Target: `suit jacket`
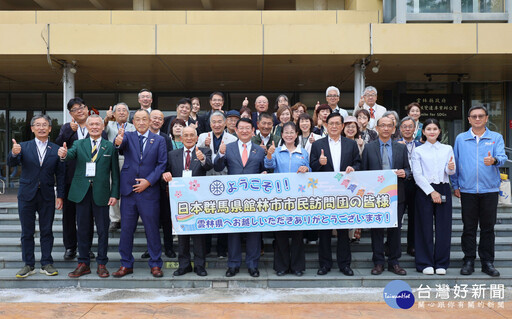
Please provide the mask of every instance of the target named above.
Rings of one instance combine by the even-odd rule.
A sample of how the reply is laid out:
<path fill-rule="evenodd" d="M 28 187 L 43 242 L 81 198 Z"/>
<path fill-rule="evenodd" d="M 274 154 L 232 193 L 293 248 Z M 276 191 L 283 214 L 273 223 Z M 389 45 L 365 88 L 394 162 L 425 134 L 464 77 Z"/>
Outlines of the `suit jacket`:
<path fill-rule="evenodd" d="M 163 132 L 167 134 L 167 136 L 169 136 L 171 132 L 170 131 L 170 125 L 173 120 L 177 117 L 176 115 L 172 115 L 164 118 L 164 122 L 161 128 L 161 132 Z M 188 123 L 191 124 L 196 124 L 197 122 L 197 121 L 190 117 L 188 119 Z M 197 131 L 199 135 L 199 127 L 197 127 L 196 131 Z"/>
<path fill-rule="evenodd" d="M 334 171 L 334 168 L 328 140 L 328 137 L 324 137 L 314 142 L 311 147 L 310 164 L 312 171 L 316 172 L 325 171 L 325 172 Z M 341 153 L 340 170 L 341 172 L 345 171 L 349 165 L 357 171 L 361 169 L 361 160 L 358 147 L 356 142 L 350 139 L 340 136 Z M 319 160 L 322 148 L 324 150 L 324 154 L 327 158 L 327 165 L 320 165 Z"/>
<path fill-rule="evenodd" d="M 65 141 L 68 149 L 72 148 L 74 141 L 78 140 L 78 135 L 77 131 L 73 131 L 70 126 L 69 122 L 63 125 L 55 142 L 57 144 L 62 147 Z M 65 179 L 66 184 L 71 184 L 73 178 L 76 165 L 75 159 L 70 161 L 66 161 L 65 168 L 66 166 Z M 107 134 L 104 130 L 102 133 L 102 139 L 109 139 Z M 90 137 L 87 133 L 86 138 Z"/>
<path fill-rule="evenodd" d="M 164 133 L 165 132 L 160 131 L 159 134 L 161 136 L 165 139 L 166 151 L 168 152 L 172 150 L 173 148 L 172 144 L 172 140 L 169 135 Z"/>
<path fill-rule="evenodd" d="M 200 151 L 204 154 L 205 158 L 205 162 L 203 166 L 198 158 L 197 160 L 195 149 L 191 154 L 191 158 L 190 169 L 192 173 L 192 176 L 206 176 L 206 174 L 213 166 L 211 156 L 212 152 L 209 148 L 199 147 Z M 185 148 L 174 150 L 168 153 L 168 158 L 166 171 L 171 173 L 173 177 L 181 177 L 184 169 L 183 161 Z"/>
<path fill-rule="evenodd" d="M 199 147 L 206 147 L 205 142 L 206 139 L 209 135 L 212 140 L 209 147 L 211 151 L 212 157 L 213 160 L 216 156 L 218 154 L 214 152 L 214 145 L 212 135 L 213 137 L 212 132 L 207 132 L 200 134 L 198 138 L 197 145 Z M 221 142 L 222 143 L 223 141 L 226 145 L 233 142 L 236 142 L 238 139 L 230 133 L 224 132 Z M 212 168 L 208 173 L 207 175 L 226 175 L 227 173 L 227 169 L 226 169 L 221 172 L 217 172 Z"/>
<path fill-rule="evenodd" d="M 40 165 L 37 147 L 35 139 L 25 142 L 21 142 L 21 151 L 17 156 L 13 156 L 12 152 L 9 153 L 8 160 L 8 165 L 12 167 L 21 164 L 22 170 L 19 182 L 18 200 L 31 201 L 35 196 L 39 187 L 43 196 L 46 200 L 54 202 L 55 198 L 54 186 L 57 181 L 57 198 L 64 198 L 65 194 L 65 165 L 60 159 L 57 153 L 59 148 L 57 144 L 48 141 L 46 153 L 42 165 Z"/>
<path fill-rule="evenodd" d="M 133 187 L 136 183 L 135 178 L 144 178 L 152 185 L 142 192 L 144 199 L 153 200 L 158 200 L 160 195 L 160 189 L 159 182 L 162 174 L 166 168 L 167 160 L 166 146 L 164 138 L 149 131 L 148 137 L 143 154 L 142 159 L 140 156 L 140 150 L 138 132 L 127 132 L 124 136 L 123 141 L 118 149 L 123 152 L 125 159 L 121 172 L 120 185 L 120 192 L 122 196 L 129 196 L 133 191 Z"/>
<path fill-rule="evenodd" d="M 264 164 L 265 151 L 258 145 L 252 143 L 249 157 L 245 167 L 243 166 L 241 157 L 237 141 L 226 145 L 226 153 L 222 158 L 219 153 L 215 159 L 214 164 L 214 169 L 219 172 L 227 167 L 229 175 L 246 174 L 258 174 L 266 170 Z"/>
<path fill-rule="evenodd" d="M 395 141 L 391 141 L 392 153 L 392 169 L 404 169 L 406 176 L 405 178 L 398 178 L 398 201 L 401 203 L 405 201 L 405 188 L 404 183 L 405 179 L 410 179 L 412 176 L 406 146 Z M 362 162 L 363 170 L 382 170 L 382 158 L 380 150 L 380 139 L 377 140 L 365 145 L 365 149 L 363 151 Z"/>
<path fill-rule="evenodd" d="M 98 150 L 96 162 L 96 171 L 94 177 L 85 177 L 86 167 L 86 163 L 91 161 L 92 146 L 90 137 L 75 142 L 72 148 L 68 150 L 66 160 L 67 161 L 76 159 L 76 167 L 75 172 L 69 192 L 68 199 L 73 202 L 78 203 L 82 201 L 87 193 L 92 182 L 92 192 L 94 203 L 99 206 L 107 206 L 110 197 L 119 198 L 119 168 L 118 153 L 112 142 L 102 138 Z"/>
<path fill-rule="evenodd" d="M 114 143 L 116 137 L 118 133 L 117 121 L 109 121 L 107 125 L 105 127 L 105 131 L 108 137 L 108 140 Z M 134 131 L 135 131 L 135 127 L 132 123 L 126 122 L 125 125 L 125 132 Z"/>
<path fill-rule="evenodd" d="M 212 110 L 210 110 L 202 116 L 198 117 L 198 134 L 205 133 L 203 132 L 208 132 L 212 131 L 210 124 L 210 117 L 212 113 Z"/>

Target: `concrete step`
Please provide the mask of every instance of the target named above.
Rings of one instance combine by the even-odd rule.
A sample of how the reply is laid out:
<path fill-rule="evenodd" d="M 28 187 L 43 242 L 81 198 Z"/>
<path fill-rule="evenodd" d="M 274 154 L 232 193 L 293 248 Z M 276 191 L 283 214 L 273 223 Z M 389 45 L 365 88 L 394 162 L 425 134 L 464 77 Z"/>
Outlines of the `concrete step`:
<path fill-rule="evenodd" d="M 39 273 L 23 279 L 16 278 L 15 275 L 18 269 L 0 269 L 0 288 L 61 288 L 65 287 L 96 288 L 110 288 L 115 289 L 132 288 L 326 288 L 349 287 L 385 287 L 390 281 L 398 279 L 405 280 L 413 289 L 427 285 L 432 288 L 437 284 L 448 284 L 451 288 L 456 284 L 465 284 L 470 287 L 475 284 L 485 284 L 487 288 L 491 284 L 501 284 L 512 281 L 512 268 L 500 268 L 501 277 L 493 278 L 481 273 L 478 269 L 472 276 L 461 276 L 458 269 L 454 268 L 448 269 L 447 274 L 443 276 L 435 275 L 427 276 L 417 272 L 411 268 L 406 268 L 408 276 L 398 276 L 387 271 L 378 276 L 370 276 L 370 268 L 364 269 L 354 269 L 354 276 L 348 277 L 334 270 L 324 276 L 318 276 L 315 269 L 307 269 L 303 277 L 297 277 L 293 275 L 278 277 L 270 267 L 260 267 L 260 277 L 256 278 L 250 277 L 245 268 L 241 268 L 239 274 L 230 278 L 225 277 L 225 269 L 207 269 L 209 274 L 205 277 L 200 277 L 193 273 L 174 278 L 172 269 L 164 269 L 164 278 L 152 278 L 148 267 L 138 267 L 134 269 L 134 273 L 121 278 L 99 278 L 95 273 L 96 264 L 92 263 L 92 273 L 73 280 L 66 275 L 75 268 L 60 268 L 58 276 L 49 277 Z M 107 266 L 111 273 L 117 270 L 118 264 L 112 263 Z"/>

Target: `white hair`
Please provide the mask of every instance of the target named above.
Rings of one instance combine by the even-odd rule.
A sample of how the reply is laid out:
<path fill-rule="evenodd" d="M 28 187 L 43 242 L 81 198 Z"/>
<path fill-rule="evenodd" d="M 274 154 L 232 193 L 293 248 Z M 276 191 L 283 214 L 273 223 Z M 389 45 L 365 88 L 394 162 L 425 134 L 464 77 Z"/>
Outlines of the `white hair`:
<path fill-rule="evenodd" d="M 92 114 L 91 116 L 90 114 L 86 120 L 86 124 L 89 124 L 89 120 L 92 118 L 99 118 L 101 123 L 103 124 L 103 120 L 101 116 L 97 114 Z"/>
<path fill-rule="evenodd" d="M 377 94 L 377 89 L 375 87 L 371 86 L 367 86 L 364 91 L 363 94 L 363 95 L 367 93 L 367 92 L 374 91 L 375 91 L 375 94 Z"/>
<path fill-rule="evenodd" d="M 120 105 L 125 106 L 128 113 L 129 113 L 129 108 L 127 104 L 123 102 L 119 102 L 121 103 L 117 103 L 115 106 L 114 104 L 113 111 L 114 112 L 115 112 L 117 108 L 118 105 Z"/>
<path fill-rule="evenodd" d="M 328 94 L 328 92 L 333 90 L 337 92 L 338 96 L 340 95 L 340 91 L 337 87 L 333 86 L 329 86 L 326 90 L 326 97 Z"/>

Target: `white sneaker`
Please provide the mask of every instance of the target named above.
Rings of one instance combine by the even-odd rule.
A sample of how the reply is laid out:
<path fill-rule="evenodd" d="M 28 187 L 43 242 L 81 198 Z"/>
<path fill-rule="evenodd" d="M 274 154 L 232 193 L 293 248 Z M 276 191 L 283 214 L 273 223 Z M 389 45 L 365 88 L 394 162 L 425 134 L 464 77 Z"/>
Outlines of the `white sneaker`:
<path fill-rule="evenodd" d="M 433 275 L 434 273 L 434 268 L 432 267 L 428 267 L 424 268 L 422 272 L 424 273 L 422 274 L 429 275 Z"/>
<path fill-rule="evenodd" d="M 445 275 L 446 273 L 446 269 L 442 268 L 437 268 L 436 270 L 436 274 L 439 275 Z"/>

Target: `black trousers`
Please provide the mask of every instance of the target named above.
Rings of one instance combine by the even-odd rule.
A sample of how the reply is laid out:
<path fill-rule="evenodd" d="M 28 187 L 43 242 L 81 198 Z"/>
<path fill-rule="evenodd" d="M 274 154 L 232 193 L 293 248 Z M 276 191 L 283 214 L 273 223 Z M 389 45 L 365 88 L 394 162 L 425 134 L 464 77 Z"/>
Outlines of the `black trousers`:
<path fill-rule="evenodd" d="M 480 227 L 480 241 L 478 247 L 478 253 L 482 263 L 487 262 L 494 262 L 495 254 L 495 241 L 494 226 L 496 223 L 498 198 L 499 192 L 475 194 L 461 192 L 462 219 L 463 221 L 463 233 L 461 239 L 461 243 L 464 256 L 464 261 L 474 261 L 476 257 L 476 237 L 478 226 Z"/>
<path fill-rule="evenodd" d="M 431 184 L 435 191 L 446 196 L 446 203 L 434 204 L 430 195 L 426 195 L 421 189 L 416 193 L 416 252 L 415 257 L 416 269 L 422 272 L 424 268 L 431 267 L 448 269 L 450 262 L 451 234 L 452 230 L 452 203 L 451 192 L 449 183 L 443 184 Z M 435 244 L 434 241 L 434 234 L 433 229 L 435 225 Z"/>
<path fill-rule="evenodd" d="M 179 268 L 183 269 L 191 265 L 190 244 L 190 238 L 193 242 L 194 266 L 200 266 L 205 267 L 205 240 L 204 235 L 178 235 L 178 254 Z"/>
<path fill-rule="evenodd" d="M 274 264 L 274 271 L 286 271 L 291 270 L 292 272 L 305 270 L 305 250 L 302 231 L 279 231 L 274 233 L 275 235 Z M 289 239 L 291 236 L 291 246 Z"/>
<path fill-rule="evenodd" d="M 219 256 L 227 256 L 228 246 L 228 234 L 216 234 L 217 240 L 216 249 L 218 257 Z M 205 236 L 205 244 L 206 254 L 209 254 L 211 251 L 212 239 L 213 235 L 212 234 L 203 235 Z"/>
<path fill-rule="evenodd" d="M 170 207 L 169 196 L 167 192 L 166 187 L 160 187 L 160 223 L 162 230 L 164 239 L 164 243 L 165 251 L 174 251 L 173 246 L 172 229 L 172 225 Z"/>
<path fill-rule="evenodd" d="M 405 190 L 405 208 L 404 208 L 407 213 L 408 217 L 407 242 L 408 248 L 415 248 L 415 210 L 416 204 L 415 199 L 418 188 L 413 178 L 412 180 L 404 180 Z"/>
<path fill-rule="evenodd" d="M 320 268 L 325 267 L 323 268 L 331 269 L 333 264 L 332 257 L 331 242 L 331 238 L 332 230 L 318 230 L 319 239 L 318 250 L 319 260 L 319 264 Z M 350 242 L 348 235 L 348 229 L 337 229 L 337 251 L 336 255 L 338 266 L 341 269 L 346 266 L 350 266 L 351 261 L 351 257 Z"/>
<path fill-rule="evenodd" d="M 77 233 L 76 208 L 76 204 L 68 199 L 69 190 L 72 184 L 65 184 L 65 195 L 63 201 L 62 215 L 63 241 L 65 249 L 77 250 Z M 92 247 L 92 242 L 94 230 L 94 226 L 91 222 L 90 237 L 90 243 Z"/>
<path fill-rule="evenodd" d="M 371 242 L 373 254 L 372 259 L 375 265 L 385 265 L 384 240 L 384 231 L 387 230 L 387 240 L 389 247 L 390 253 L 388 259 L 388 265 L 392 266 L 398 264 L 398 260 L 401 256 L 401 229 L 402 219 L 405 207 L 404 203 L 398 203 L 398 227 L 390 228 L 371 228 Z"/>
<path fill-rule="evenodd" d="M 78 229 L 77 233 L 78 237 L 78 249 L 79 253 L 78 262 L 90 265 L 89 251 L 91 250 L 91 239 L 94 233 L 90 231 L 94 229 L 94 222 L 96 225 L 98 236 L 98 254 L 96 260 L 98 264 L 106 265 L 108 261 L 107 253 L 108 249 L 108 231 L 110 222 L 109 213 L 109 206 L 99 206 L 94 203 L 92 192 L 92 187 L 90 187 L 84 198 L 81 202 L 76 204 L 77 221 Z"/>

